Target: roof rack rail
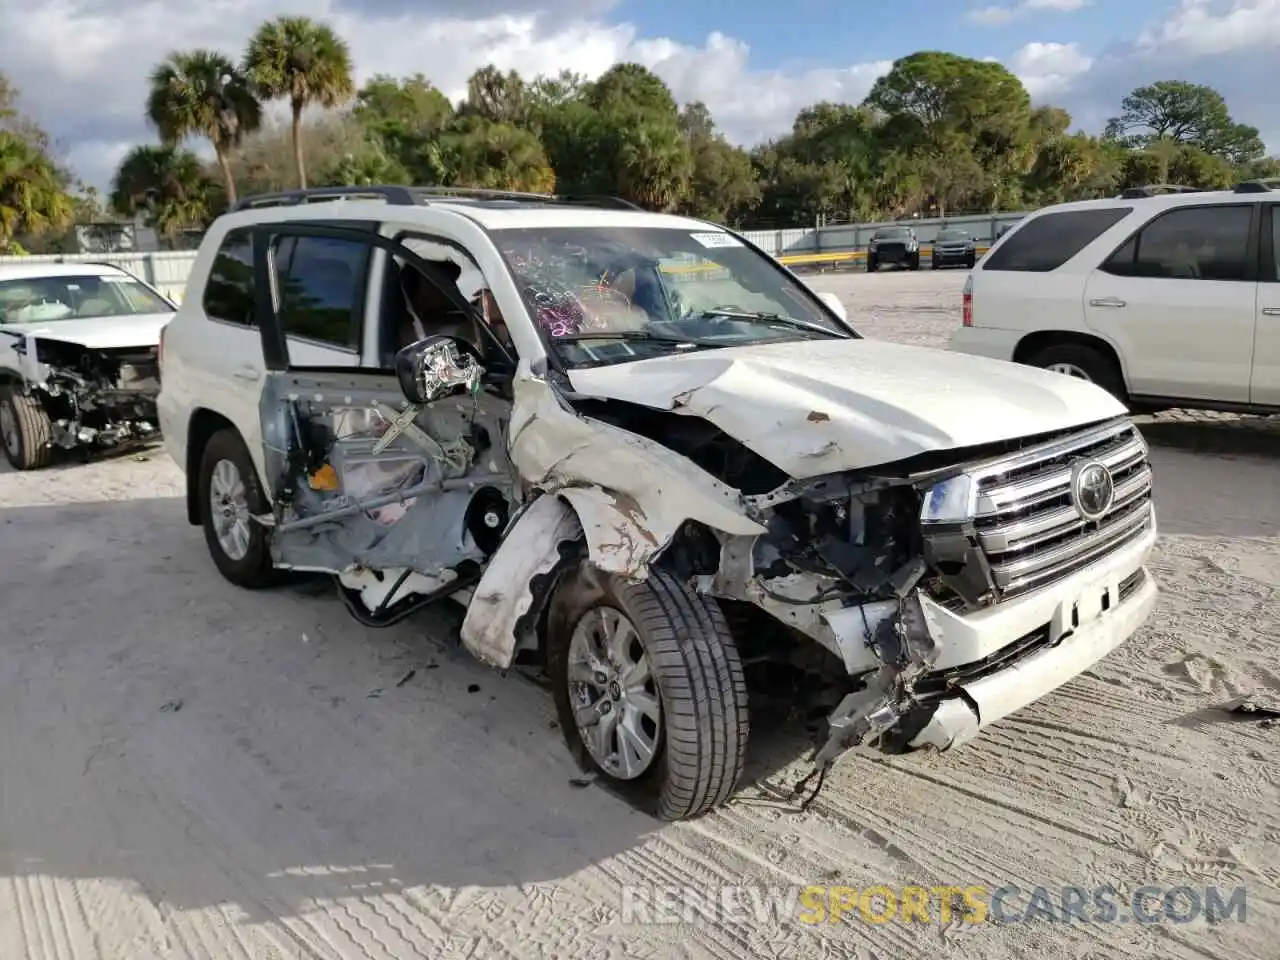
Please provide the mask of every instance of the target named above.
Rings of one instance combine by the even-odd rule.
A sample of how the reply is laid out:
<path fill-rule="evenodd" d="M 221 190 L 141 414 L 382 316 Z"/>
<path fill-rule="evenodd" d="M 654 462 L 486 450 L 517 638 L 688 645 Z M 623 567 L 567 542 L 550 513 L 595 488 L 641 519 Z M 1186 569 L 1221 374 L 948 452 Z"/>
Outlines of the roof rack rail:
<path fill-rule="evenodd" d="M 1199 188 L 1182 185 L 1161 183 L 1127 188 L 1120 195 L 1119 199 L 1137 199 L 1169 194 L 1195 193 L 1202 192 Z"/>
<path fill-rule="evenodd" d="M 371 185 L 367 186 L 342 186 L 300 189 L 259 194 L 244 197 L 230 208 L 231 212 L 257 208 L 343 200 L 381 200 L 391 205 L 412 206 L 429 203 L 431 199 L 461 199 L 559 204 L 641 210 L 639 206 L 621 198 L 605 196 L 574 196 L 468 187 L 437 186 Z"/>
<path fill-rule="evenodd" d="M 1233 189 L 1234 193 L 1262 193 L 1280 189 L 1280 177 L 1271 177 L 1269 178 L 1256 178 L 1244 181 L 1235 185 Z"/>

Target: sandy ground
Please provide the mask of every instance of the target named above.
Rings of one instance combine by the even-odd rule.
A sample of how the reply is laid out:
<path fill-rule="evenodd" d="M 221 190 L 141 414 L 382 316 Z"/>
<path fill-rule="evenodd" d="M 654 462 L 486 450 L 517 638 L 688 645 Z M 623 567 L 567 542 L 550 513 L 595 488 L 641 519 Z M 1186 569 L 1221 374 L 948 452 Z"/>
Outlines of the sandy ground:
<path fill-rule="evenodd" d="M 1280 697 L 1280 426 L 1267 421 L 1170 415 L 1150 423 L 1162 535 L 1154 566 L 1165 587 L 1157 614 L 1142 633 L 1093 671 L 952 755 L 844 759 L 805 815 L 751 802 L 760 789 L 745 786 L 741 801 L 693 824 L 659 825 L 597 788 L 576 789 L 548 694 L 520 676 L 499 677 L 451 648 L 455 622 L 445 614 L 370 632 L 349 619 L 330 595 L 296 586 L 258 595 L 233 589 L 215 574 L 198 530 L 185 525 L 179 472 L 163 453 L 0 479 L 0 959 L 145 960 L 152 958 L 558 958 L 1013 958 L 1273 958 L 1280 929 L 1280 727 L 1230 719 L 1212 706 L 1246 691 Z M 678 925 L 623 923 L 623 886 L 694 887 L 700 894 L 747 883 L 763 894 L 794 884 L 877 885 L 1065 887 L 1247 886 L 1247 922 L 946 924 L 845 922 L 812 926 L 754 911 Z M 820 278 L 814 285 L 838 291 L 869 336 L 938 344 L 957 320 L 962 272 Z M 787 785 L 802 771 L 788 730 L 754 729 L 752 771 Z"/>

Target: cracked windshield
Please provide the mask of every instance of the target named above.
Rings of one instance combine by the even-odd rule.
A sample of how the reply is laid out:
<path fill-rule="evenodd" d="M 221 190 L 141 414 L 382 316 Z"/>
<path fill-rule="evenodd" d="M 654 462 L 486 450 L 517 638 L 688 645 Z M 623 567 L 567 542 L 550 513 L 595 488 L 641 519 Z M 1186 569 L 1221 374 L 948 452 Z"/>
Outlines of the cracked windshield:
<path fill-rule="evenodd" d="M 797 281 L 729 234 L 717 231 L 695 232 L 665 228 L 627 229 L 612 227 L 509 230 L 498 235 L 498 242 L 543 336 L 567 366 L 590 366 L 638 359 L 659 354 L 788 340 L 854 336 L 826 313 Z"/>

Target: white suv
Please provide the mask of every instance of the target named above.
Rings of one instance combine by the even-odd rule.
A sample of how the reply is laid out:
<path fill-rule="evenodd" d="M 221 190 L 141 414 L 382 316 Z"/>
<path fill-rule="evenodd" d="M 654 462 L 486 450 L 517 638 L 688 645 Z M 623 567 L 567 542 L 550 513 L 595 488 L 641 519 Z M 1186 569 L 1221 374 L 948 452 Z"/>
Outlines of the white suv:
<path fill-rule="evenodd" d="M 1056 205 L 1030 215 L 996 243 L 969 275 L 964 292 L 964 320 L 951 341 L 952 350 L 1038 366 L 1096 382 L 1137 410 L 1183 407 L 1259 412 L 1280 411 L 1280 203 L 1269 182 L 1252 181 L 1229 191 L 1199 192 L 1178 188 L 1138 188 L 1118 198 Z"/>
<path fill-rule="evenodd" d="M 32 262 L 0 265 L 0 446 L 12 467 L 26 471 L 48 466 L 56 450 L 117 448 L 154 439 L 156 419 L 155 399 L 159 390 L 157 356 L 160 331 L 172 316 L 176 306 L 157 290 L 122 269 L 109 264 Z"/>
<path fill-rule="evenodd" d="M 815 760 L 819 771 L 854 743 L 946 749 L 1066 682 L 1128 638 L 1148 618 L 1157 588 L 1145 565 L 1156 535 L 1146 448 L 1117 401 L 1093 385 L 1011 364 L 862 339 L 846 323 L 840 301 L 817 295 L 742 237 L 708 222 L 547 196 L 387 187 L 304 192 L 252 199 L 213 224 L 200 248 L 180 310 L 163 337 L 160 415 L 170 452 L 187 473 L 188 521 L 202 527 L 215 565 L 231 583 L 256 588 L 282 568 L 330 573 L 344 607 L 362 623 L 382 627 L 446 597 L 468 604 L 460 640 L 476 657 L 504 669 L 529 660 L 547 671 L 568 746 L 585 769 L 666 818 L 693 816 L 726 800 L 742 772 L 748 733 L 748 677 L 810 676 L 831 729 Z"/>

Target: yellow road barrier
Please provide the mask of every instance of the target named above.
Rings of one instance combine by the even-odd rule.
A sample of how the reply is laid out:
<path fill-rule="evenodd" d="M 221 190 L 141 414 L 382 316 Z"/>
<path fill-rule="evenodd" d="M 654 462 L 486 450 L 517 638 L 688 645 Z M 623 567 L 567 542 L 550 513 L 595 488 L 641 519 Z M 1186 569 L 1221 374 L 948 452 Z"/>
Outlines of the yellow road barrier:
<path fill-rule="evenodd" d="M 832 265 L 866 260 L 866 252 L 862 250 L 822 253 L 784 254 L 775 258 L 785 266 Z M 694 265 L 688 266 L 664 265 L 661 269 L 663 273 L 683 275 L 690 274 L 715 272 L 724 269 L 716 265 Z M 932 258 L 932 246 L 921 246 L 920 251 L 922 258 Z M 981 257 L 989 250 L 990 246 L 980 245 L 976 247 L 976 255 Z"/>

